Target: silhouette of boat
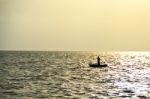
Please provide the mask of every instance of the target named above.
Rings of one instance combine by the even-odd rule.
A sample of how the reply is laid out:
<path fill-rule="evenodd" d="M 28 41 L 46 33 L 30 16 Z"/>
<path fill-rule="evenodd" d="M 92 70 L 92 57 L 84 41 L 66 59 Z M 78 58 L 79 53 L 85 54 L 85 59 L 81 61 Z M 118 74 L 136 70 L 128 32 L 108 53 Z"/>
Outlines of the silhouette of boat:
<path fill-rule="evenodd" d="M 108 65 L 104 63 L 102 65 L 100 61 L 101 60 L 99 56 L 97 58 L 97 63 L 91 64 L 93 63 L 89 63 L 89 66 L 92 67 L 102 68 L 103 67 L 107 67 Z"/>
<path fill-rule="evenodd" d="M 101 65 L 95 64 L 89 64 L 90 67 L 95 67 L 100 68 L 109 66 L 106 64 L 99 64 Z"/>

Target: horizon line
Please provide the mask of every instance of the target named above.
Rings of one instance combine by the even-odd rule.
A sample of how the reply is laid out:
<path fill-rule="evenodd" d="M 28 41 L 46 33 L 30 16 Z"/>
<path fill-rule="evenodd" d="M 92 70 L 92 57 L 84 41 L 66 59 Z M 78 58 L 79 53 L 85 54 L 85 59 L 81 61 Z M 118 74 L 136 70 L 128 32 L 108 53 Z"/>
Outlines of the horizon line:
<path fill-rule="evenodd" d="M 0 51 L 17 51 L 15 52 L 20 51 L 21 52 L 26 51 L 28 51 L 39 52 L 37 51 L 41 52 L 45 52 L 43 51 L 48 52 L 150 52 L 150 51 L 146 50 L 23 50 L 9 49 L 11 50 L 5 49 L 0 49 Z"/>

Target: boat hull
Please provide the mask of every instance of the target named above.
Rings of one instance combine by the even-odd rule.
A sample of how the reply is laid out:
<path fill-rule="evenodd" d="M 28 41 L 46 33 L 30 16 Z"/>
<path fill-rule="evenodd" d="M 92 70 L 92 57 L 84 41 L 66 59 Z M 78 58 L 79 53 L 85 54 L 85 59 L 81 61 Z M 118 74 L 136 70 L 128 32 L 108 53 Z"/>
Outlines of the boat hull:
<path fill-rule="evenodd" d="M 95 64 L 89 64 L 90 67 L 95 67 L 100 68 L 109 66 L 106 64 L 99 64 L 101 65 Z"/>

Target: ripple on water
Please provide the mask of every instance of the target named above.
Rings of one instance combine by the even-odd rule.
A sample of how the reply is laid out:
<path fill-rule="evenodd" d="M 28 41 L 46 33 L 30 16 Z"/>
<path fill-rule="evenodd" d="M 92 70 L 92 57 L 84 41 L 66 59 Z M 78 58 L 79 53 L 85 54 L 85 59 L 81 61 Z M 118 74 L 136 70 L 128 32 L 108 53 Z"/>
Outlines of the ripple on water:
<path fill-rule="evenodd" d="M 149 70 L 150 64 L 150 53 L 146 52 L 141 53 L 133 52 L 134 53 L 128 52 L 105 52 L 107 53 L 99 52 L 0 52 L 0 75 L 1 73 L 0 82 L 0 97 L 8 99 L 12 98 L 16 99 L 25 98 L 32 98 L 45 99 L 49 98 L 60 99 L 64 98 L 73 99 L 77 99 L 81 98 L 86 99 L 90 98 L 99 99 L 112 98 L 116 99 L 121 98 L 150 98 L 150 68 Z M 94 62 L 98 54 L 101 58 L 101 59 L 106 61 L 109 65 L 108 67 L 99 69 L 91 68 L 88 65 L 89 61 Z"/>

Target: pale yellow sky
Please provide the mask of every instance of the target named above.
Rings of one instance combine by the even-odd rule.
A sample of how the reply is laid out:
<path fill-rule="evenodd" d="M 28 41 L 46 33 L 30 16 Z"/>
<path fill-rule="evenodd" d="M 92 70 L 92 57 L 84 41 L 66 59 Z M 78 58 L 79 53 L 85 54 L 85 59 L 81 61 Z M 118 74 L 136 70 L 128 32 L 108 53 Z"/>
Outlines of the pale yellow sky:
<path fill-rule="evenodd" d="M 0 0 L 0 49 L 3 50 L 64 50 L 92 50 L 105 51 L 109 50 L 110 51 L 115 50 L 120 51 L 125 50 L 132 51 L 130 50 L 139 51 L 150 51 L 150 38 L 149 40 L 150 34 L 150 0 Z"/>

